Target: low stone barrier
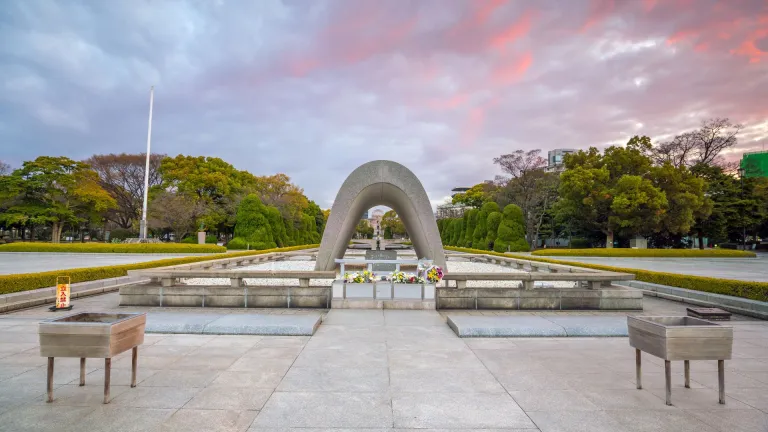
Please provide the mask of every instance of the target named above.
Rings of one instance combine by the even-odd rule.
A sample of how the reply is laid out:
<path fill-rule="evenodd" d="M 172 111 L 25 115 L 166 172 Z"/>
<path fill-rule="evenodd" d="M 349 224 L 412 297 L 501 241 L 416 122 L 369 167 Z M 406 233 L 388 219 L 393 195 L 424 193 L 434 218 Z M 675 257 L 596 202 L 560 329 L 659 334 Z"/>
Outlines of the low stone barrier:
<path fill-rule="evenodd" d="M 310 279 L 335 279 L 336 275 L 334 271 L 274 271 L 254 270 L 232 271 L 217 271 L 174 269 L 148 269 L 128 272 L 133 276 L 152 279 L 148 284 L 125 286 L 120 288 L 120 306 L 199 307 L 286 308 L 331 308 L 331 287 L 309 287 Z M 300 286 L 243 286 L 243 279 L 298 279 Z M 221 278 L 230 279 L 230 286 L 214 285 L 187 285 L 179 284 L 179 280 L 189 278 Z"/>

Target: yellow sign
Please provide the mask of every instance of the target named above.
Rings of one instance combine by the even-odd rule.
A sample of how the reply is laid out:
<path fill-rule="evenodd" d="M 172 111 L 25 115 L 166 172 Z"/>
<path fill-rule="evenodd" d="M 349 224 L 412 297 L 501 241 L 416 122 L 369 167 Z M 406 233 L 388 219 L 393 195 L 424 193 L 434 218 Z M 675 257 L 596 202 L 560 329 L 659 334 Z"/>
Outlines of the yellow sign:
<path fill-rule="evenodd" d="M 56 294 L 56 309 L 64 308 L 68 308 L 70 305 L 70 278 L 65 276 L 63 277 L 57 277 Z"/>

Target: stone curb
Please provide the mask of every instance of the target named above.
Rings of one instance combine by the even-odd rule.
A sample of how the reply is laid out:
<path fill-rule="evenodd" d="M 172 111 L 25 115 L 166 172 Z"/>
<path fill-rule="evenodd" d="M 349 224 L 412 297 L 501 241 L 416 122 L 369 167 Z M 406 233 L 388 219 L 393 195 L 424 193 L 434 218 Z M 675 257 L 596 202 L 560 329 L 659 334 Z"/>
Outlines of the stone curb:
<path fill-rule="evenodd" d="M 626 317 L 570 316 L 490 316 L 452 315 L 448 314 L 447 319 L 447 324 L 460 338 L 471 337 L 614 337 L 627 337 L 628 333 Z"/>
<path fill-rule="evenodd" d="M 40 289 L 0 295 L 0 314 L 42 305 L 55 302 L 56 287 L 49 287 Z M 75 299 L 89 296 L 102 294 L 119 290 L 121 286 L 148 281 L 148 279 L 129 276 L 123 276 L 115 278 L 103 279 L 92 281 L 77 283 L 71 285 L 71 299 Z"/>
<path fill-rule="evenodd" d="M 734 313 L 761 319 L 768 320 L 768 302 L 764 302 L 736 297 L 681 288 L 633 280 L 621 283 L 619 284 L 642 290 L 644 295 L 706 307 L 716 307 Z"/>

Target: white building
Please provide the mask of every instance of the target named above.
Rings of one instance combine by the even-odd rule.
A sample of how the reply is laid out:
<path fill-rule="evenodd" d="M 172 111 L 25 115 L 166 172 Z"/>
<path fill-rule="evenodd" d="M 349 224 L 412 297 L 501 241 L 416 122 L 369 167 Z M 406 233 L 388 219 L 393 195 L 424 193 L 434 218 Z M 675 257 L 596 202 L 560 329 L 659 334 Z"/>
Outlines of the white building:
<path fill-rule="evenodd" d="M 577 152 L 579 150 L 573 149 L 556 149 L 548 151 L 548 164 L 546 170 L 549 172 L 561 171 L 564 169 L 563 160 L 565 155 Z"/>

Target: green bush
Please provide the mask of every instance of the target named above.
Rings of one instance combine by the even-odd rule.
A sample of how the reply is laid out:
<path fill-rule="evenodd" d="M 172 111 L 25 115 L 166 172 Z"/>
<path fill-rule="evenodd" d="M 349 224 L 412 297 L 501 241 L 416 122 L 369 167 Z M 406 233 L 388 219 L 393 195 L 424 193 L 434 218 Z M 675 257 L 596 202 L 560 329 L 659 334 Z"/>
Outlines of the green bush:
<path fill-rule="evenodd" d="M 113 240 L 117 239 L 121 241 L 127 238 L 135 238 L 139 237 L 138 233 L 130 229 L 120 228 L 116 228 L 109 231 L 109 240 Z"/>
<path fill-rule="evenodd" d="M 208 244 L 216 244 L 218 243 L 218 239 L 217 236 L 212 234 L 208 234 L 205 238 L 205 243 Z"/>
<path fill-rule="evenodd" d="M 519 206 L 512 204 L 508 204 L 504 209 L 502 219 L 497 232 L 497 237 L 494 243 L 494 250 L 497 252 L 505 252 L 509 251 L 514 252 L 529 251 L 530 247 L 525 238 L 524 218 L 521 210 Z"/>
<path fill-rule="evenodd" d="M 558 260 L 531 256 L 508 254 L 463 248 L 447 247 L 446 249 L 462 252 L 486 254 L 490 255 L 512 257 L 534 261 L 588 268 L 600 270 L 635 274 L 636 280 L 646 282 L 699 291 L 727 295 L 761 301 L 768 301 L 768 282 L 757 282 L 696 276 L 636 269 Z"/>
<path fill-rule="evenodd" d="M 461 239 L 464 229 L 464 218 L 457 218 L 454 222 L 452 232 L 451 240 L 450 244 L 453 246 L 460 246 Z"/>
<path fill-rule="evenodd" d="M 215 254 L 204 256 L 199 256 L 165 259 L 132 264 L 60 270 L 36 273 L 0 275 L 0 294 L 5 294 L 55 286 L 57 276 L 67 276 L 71 277 L 71 283 L 75 283 L 123 276 L 127 275 L 127 270 L 133 270 L 162 267 L 219 259 L 262 254 L 274 252 L 285 252 L 313 248 L 320 245 L 314 244 L 283 248 L 269 249 L 265 250 Z"/>
<path fill-rule="evenodd" d="M 235 237 L 226 244 L 226 248 L 229 250 L 245 250 L 248 248 L 248 244 L 243 239 L 239 237 Z"/>
<path fill-rule="evenodd" d="M 179 243 L 184 244 L 198 244 L 198 240 L 196 236 L 187 236 L 183 238 Z"/>
<path fill-rule="evenodd" d="M 494 212 L 499 212 L 499 206 L 494 201 L 483 204 L 478 214 L 476 226 L 473 234 L 472 247 L 476 249 L 487 249 L 489 244 L 487 239 L 488 231 L 488 216 Z"/>
<path fill-rule="evenodd" d="M 540 249 L 532 252 L 532 255 L 541 256 L 567 256 L 590 257 L 673 257 L 696 258 L 707 258 L 711 257 L 722 258 L 733 258 L 756 257 L 754 252 L 733 250 L 717 249 L 639 249 L 617 248 L 593 248 L 591 249 Z"/>
<path fill-rule="evenodd" d="M 573 238 L 570 242 L 569 246 L 574 249 L 584 249 L 591 248 L 592 244 L 590 243 L 592 242 L 587 239 L 579 238 Z"/>
<path fill-rule="evenodd" d="M 0 245 L 0 252 L 60 252 L 83 253 L 220 253 L 226 251 L 225 247 L 214 245 L 206 245 L 171 243 L 133 243 L 129 244 L 121 243 L 53 243 L 31 242 L 20 242 L 10 244 Z"/>
<path fill-rule="evenodd" d="M 488 246 L 489 250 L 493 250 L 496 238 L 497 238 L 498 228 L 503 218 L 502 212 L 496 211 L 488 214 L 487 225 L 487 229 L 486 242 Z"/>
<path fill-rule="evenodd" d="M 265 249 L 274 248 L 277 246 L 274 239 L 273 230 L 268 220 L 269 211 L 256 194 L 250 194 L 243 199 L 238 207 L 236 217 L 236 223 L 233 236 L 242 238 L 246 242 L 251 244 L 253 249 Z"/>

